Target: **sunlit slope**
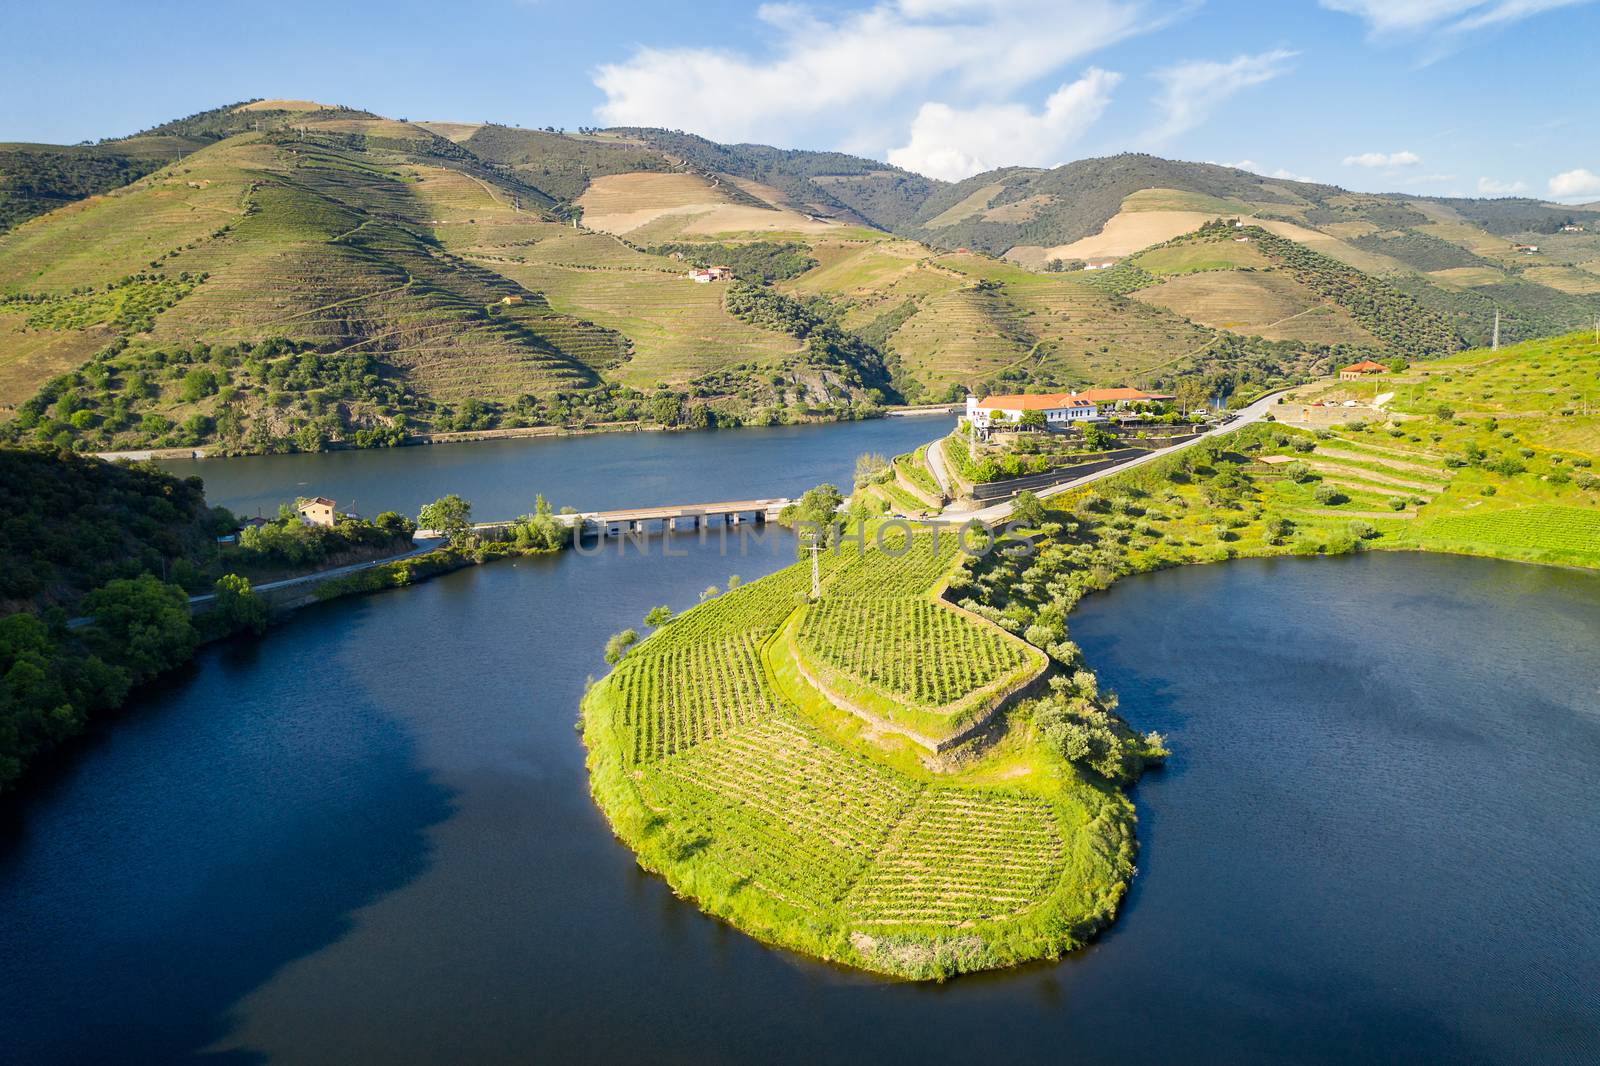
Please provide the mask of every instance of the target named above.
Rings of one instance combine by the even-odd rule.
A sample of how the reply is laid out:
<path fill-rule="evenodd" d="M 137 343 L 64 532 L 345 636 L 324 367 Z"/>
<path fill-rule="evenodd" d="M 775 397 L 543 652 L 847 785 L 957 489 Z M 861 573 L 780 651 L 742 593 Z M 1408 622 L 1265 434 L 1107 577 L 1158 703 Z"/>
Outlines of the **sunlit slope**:
<path fill-rule="evenodd" d="M 403 375 L 416 390 L 445 401 L 513 399 L 523 392 L 589 387 L 597 382 L 596 367 L 614 363 L 623 355 L 619 339 L 558 316 L 537 314 L 543 302 L 507 279 L 459 258 L 440 254 L 432 234 L 432 206 L 415 194 L 418 170 L 399 161 L 379 162 L 309 140 L 277 150 L 270 164 L 257 172 L 248 195 L 249 213 L 227 232 L 172 257 L 170 268 L 208 275 L 205 283 L 159 320 L 155 341 L 216 343 L 279 336 L 374 355 Z M 502 314 L 498 303 L 509 297 L 523 305 Z M 451 173 L 451 180 L 477 184 L 470 176 Z"/>
<path fill-rule="evenodd" d="M 491 187 L 446 171 L 420 172 L 416 193 L 427 206 L 433 231 L 452 253 L 541 295 L 550 307 L 577 320 L 592 322 L 627 339 L 628 359 L 610 368 L 607 376 L 644 389 L 659 383 L 682 384 L 735 363 L 768 367 L 796 354 L 802 346 L 793 336 L 755 327 L 729 314 L 723 305 L 724 284 L 703 285 L 690 282 L 685 262 L 641 251 L 614 236 L 581 226 L 549 221 L 538 214 L 514 208 Z"/>
<path fill-rule="evenodd" d="M 720 176 L 705 177 L 686 173 L 632 173 L 596 177 L 577 201 L 587 227 L 627 237 L 638 243 L 660 242 L 680 237 L 764 232 L 824 234 L 838 228 L 837 224 L 813 219 L 803 214 L 765 202 L 734 181 Z"/>
<path fill-rule="evenodd" d="M 1362 381 L 1331 383 L 1303 391 L 1296 401 L 1383 400 L 1390 419 L 1322 429 L 1300 460 L 1329 484 L 1358 498 L 1327 513 L 1365 506 L 1398 520 L 1390 531 L 1405 546 L 1589 566 L 1600 565 L 1600 383 L 1600 345 L 1592 331 L 1508 346 L 1497 352 L 1480 348 Z"/>

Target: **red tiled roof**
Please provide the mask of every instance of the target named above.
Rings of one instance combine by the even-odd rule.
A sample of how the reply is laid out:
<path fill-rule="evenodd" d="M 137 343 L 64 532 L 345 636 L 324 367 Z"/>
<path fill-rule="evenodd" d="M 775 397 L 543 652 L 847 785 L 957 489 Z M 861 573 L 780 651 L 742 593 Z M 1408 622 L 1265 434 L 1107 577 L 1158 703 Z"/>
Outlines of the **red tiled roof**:
<path fill-rule="evenodd" d="M 302 506 L 307 506 L 315 504 L 319 504 L 327 506 L 331 508 L 335 506 L 335 501 L 321 496 L 307 499 L 303 501 Z"/>
<path fill-rule="evenodd" d="M 1388 368 L 1384 365 L 1371 360 L 1363 360 L 1363 361 L 1343 367 L 1340 372 L 1358 372 L 1363 373 L 1387 371 Z"/>
<path fill-rule="evenodd" d="M 1075 394 L 1077 397 L 1097 403 L 1167 399 L 1171 398 L 1164 394 L 1158 394 L 1127 387 L 1118 387 L 1114 388 L 1089 389 Z"/>
<path fill-rule="evenodd" d="M 1049 394 L 1008 395 L 987 397 L 977 405 L 978 409 L 987 410 L 1048 410 L 1090 405 L 1093 401 L 1074 396 L 1067 393 Z"/>

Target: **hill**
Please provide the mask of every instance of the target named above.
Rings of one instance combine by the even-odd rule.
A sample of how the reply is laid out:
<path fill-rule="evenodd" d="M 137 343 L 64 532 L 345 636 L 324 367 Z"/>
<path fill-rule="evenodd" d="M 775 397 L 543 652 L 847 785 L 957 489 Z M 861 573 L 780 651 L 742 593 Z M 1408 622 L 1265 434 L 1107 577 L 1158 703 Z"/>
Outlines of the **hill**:
<path fill-rule="evenodd" d="M 1525 339 L 1572 330 L 1600 307 L 1600 212 L 1519 198 L 1476 200 L 1353 193 L 1335 186 L 1265 177 L 1234 168 L 1127 154 L 1075 162 L 1050 170 L 1014 168 L 978 175 L 934 193 L 901 232 L 941 247 L 970 247 L 1041 269 L 1055 262 L 1119 259 L 1192 232 L 1212 218 L 1236 217 L 1384 281 L 1449 322 L 1463 345 L 1488 343 L 1496 307 L 1502 312 L 1502 338 Z M 1199 312 L 1199 320 L 1234 300 L 1239 278 L 1201 277 L 1167 289 L 1175 310 Z"/>
<path fill-rule="evenodd" d="M 941 400 L 980 390 L 1106 385 L 1166 386 L 1195 373 L 1222 394 L 1326 370 L 1339 360 L 1428 358 L 1488 339 L 1497 309 L 1507 341 L 1571 330 L 1600 309 L 1600 212 L 1523 200 L 1469 201 L 1358 194 L 1221 167 L 1127 155 L 1042 170 L 1011 168 L 950 185 L 847 154 L 725 144 L 660 129 L 534 130 L 490 124 L 399 120 L 311 101 L 263 100 L 217 108 L 96 146 L 23 146 L 6 173 L 18 222 L 0 238 L 0 435 L 82 451 L 194 446 L 249 452 L 400 443 L 414 433 L 641 421 L 689 427 L 859 416 L 887 403 Z M 690 268 L 728 265 L 734 276 L 697 285 Z M 1210 226 L 1220 218 L 1241 222 L 1231 240 Z"/>

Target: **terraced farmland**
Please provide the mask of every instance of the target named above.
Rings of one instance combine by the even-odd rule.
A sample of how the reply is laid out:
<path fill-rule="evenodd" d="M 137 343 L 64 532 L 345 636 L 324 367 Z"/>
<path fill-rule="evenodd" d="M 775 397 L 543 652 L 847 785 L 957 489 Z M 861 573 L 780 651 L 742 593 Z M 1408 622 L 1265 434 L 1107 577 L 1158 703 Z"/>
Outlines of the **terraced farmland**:
<path fill-rule="evenodd" d="M 0 313 L 0 408 L 13 406 L 33 395 L 41 382 L 80 366 L 113 338 L 114 332 L 106 326 L 66 332 L 25 328 L 26 313 L 5 311 Z"/>
<path fill-rule="evenodd" d="M 749 325 L 728 313 L 723 305 L 723 284 L 701 285 L 687 280 L 684 264 L 632 250 L 609 236 L 589 233 L 567 233 L 542 240 L 522 253 L 523 261 L 498 264 L 496 268 L 528 289 L 542 292 L 555 310 L 623 333 L 631 342 L 631 358 L 614 373 L 621 381 L 645 389 L 659 382 L 681 384 L 736 362 L 774 366 L 800 352 L 802 345 L 794 337 Z"/>
<path fill-rule="evenodd" d="M 1023 649 L 998 632 L 949 609 L 919 598 L 847 597 L 828 595 L 819 603 L 808 607 L 797 635 L 797 644 L 808 656 L 878 690 L 892 699 L 931 709 L 940 709 L 1013 673 L 1028 662 Z"/>
<path fill-rule="evenodd" d="M 1199 323 L 1248 336 L 1259 336 L 1269 340 L 1299 340 L 1317 344 L 1375 346 L 1378 342 L 1343 309 L 1326 301 L 1284 272 L 1206 271 L 1181 274 L 1135 294 L 1140 301 L 1181 313 Z"/>
<path fill-rule="evenodd" d="M 851 758 L 816 739 L 797 721 L 781 719 L 756 724 L 745 731 L 722 737 L 661 765 L 644 788 L 654 798 L 665 801 L 690 826 L 709 835 L 712 855 L 739 875 L 748 874 L 780 899 L 819 909 L 834 907 L 859 879 L 919 790 L 916 784 L 863 758 Z"/>
<path fill-rule="evenodd" d="M 927 299 L 916 313 L 890 337 L 890 345 L 914 376 L 938 390 L 953 382 L 971 382 L 1009 368 L 1026 368 L 1046 378 L 1079 385 L 1131 379 L 1142 371 L 1172 364 L 1204 349 L 1215 337 L 1165 310 L 1097 290 L 1080 277 L 1034 274 L 1004 263 L 972 256 L 953 255 L 939 258 L 939 265 L 980 283 Z"/>
<path fill-rule="evenodd" d="M 810 637 L 896 673 L 882 681 L 932 701 L 960 700 L 1028 658 L 1012 637 L 927 598 L 954 561 L 954 537 L 935 548 L 925 534 L 903 555 L 889 551 L 826 553 L 822 603 L 803 608 L 811 567 L 804 563 L 735 589 L 688 611 L 641 643 L 584 700 L 584 727 L 595 797 L 640 860 L 711 911 L 770 942 L 896 976 L 931 977 L 1060 953 L 1109 915 L 1131 866 L 1126 800 L 1093 787 L 1025 745 L 962 767 L 934 768 L 856 737 L 814 689 L 793 704 L 770 672 L 768 657 L 788 655 L 781 640 L 797 609 L 813 613 Z"/>
<path fill-rule="evenodd" d="M 852 891 L 847 908 L 862 926 L 891 926 L 931 922 L 950 924 L 1003 917 L 1027 907 L 1048 889 L 1064 849 L 1053 808 L 1033 797 L 988 790 L 975 794 L 963 789 L 929 788 Z"/>

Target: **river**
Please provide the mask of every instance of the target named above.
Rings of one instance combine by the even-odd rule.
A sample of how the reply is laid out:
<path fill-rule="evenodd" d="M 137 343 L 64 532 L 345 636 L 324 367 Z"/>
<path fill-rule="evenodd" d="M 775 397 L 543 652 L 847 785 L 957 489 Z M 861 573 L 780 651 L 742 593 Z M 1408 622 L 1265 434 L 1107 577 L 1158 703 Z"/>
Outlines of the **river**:
<path fill-rule="evenodd" d="M 613 840 L 589 799 L 575 713 L 605 637 L 661 602 L 681 608 L 733 571 L 749 579 L 792 558 L 792 543 L 778 532 L 749 556 L 723 555 L 717 536 L 677 538 L 683 554 L 570 554 L 463 570 L 410 589 L 310 608 L 263 640 L 212 647 L 37 779 L 0 814 L 0 1060 L 7 1062 L 183 1062 L 1019 1061 L 1594 1061 L 1600 1054 L 1600 774 L 1600 576 L 1466 558 L 1376 554 L 1335 560 L 1251 561 L 1130 578 L 1080 607 L 1072 631 L 1134 724 L 1170 735 L 1175 759 L 1139 786 L 1141 869 L 1117 925 L 1070 960 L 926 987 L 887 983 L 769 950 L 680 902 Z M 790 447 L 792 466 L 843 481 L 859 445 L 826 432 Z M 701 497 L 726 482 L 704 463 L 627 500 Z M 748 447 L 744 431 L 709 437 L 730 464 Z M 539 468 L 584 468 L 585 437 Z M 389 488 L 384 507 L 459 484 Z M 304 465 L 319 492 L 335 479 Z M 201 466 L 227 482 L 231 461 Z"/>
<path fill-rule="evenodd" d="M 345 509 L 373 515 L 389 509 L 414 516 L 421 505 L 452 492 L 472 501 L 478 520 L 506 519 L 533 511 L 535 494 L 542 494 L 554 506 L 581 510 L 795 496 L 826 479 L 848 487 L 855 456 L 868 451 L 890 456 L 908 451 L 947 432 L 954 422 L 949 415 L 917 415 L 863 421 L 702 432 L 616 432 L 574 437 L 527 438 L 399 448 L 162 462 L 163 467 L 180 476 L 202 476 L 210 501 L 245 515 L 272 516 L 280 502 L 307 495 L 329 496 Z"/>

